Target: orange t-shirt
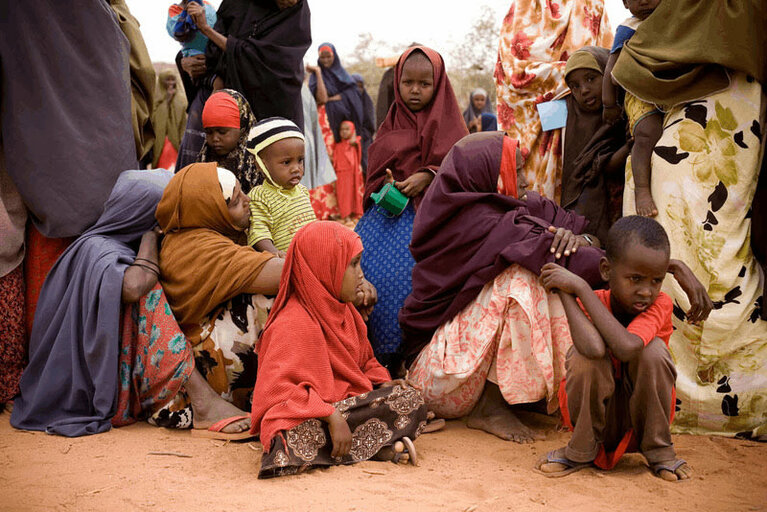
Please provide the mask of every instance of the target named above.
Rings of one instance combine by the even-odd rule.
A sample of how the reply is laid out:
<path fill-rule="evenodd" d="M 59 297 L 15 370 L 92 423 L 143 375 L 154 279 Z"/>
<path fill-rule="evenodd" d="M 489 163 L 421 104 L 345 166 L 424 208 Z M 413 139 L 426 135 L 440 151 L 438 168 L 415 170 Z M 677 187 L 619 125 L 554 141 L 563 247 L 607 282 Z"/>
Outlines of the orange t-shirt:
<path fill-rule="evenodd" d="M 673 311 L 673 303 L 670 297 L 663 292 L 660 292 L 655 302 L 646 310 L 635 317 L 626 328 L 629 333 L 639 336 L 643 341 L 645 346 L 656 337 L 662 339 L 668 347 L 670 337 L 673 331 L 672 317 Z M 612 313 L 610 302 L 610 290 L 603 289 L 601 290 L 594 290 L 594 292 L 607 309 Z M 592 319 L 578 298 L 578 303 L 590 321 Z"/>

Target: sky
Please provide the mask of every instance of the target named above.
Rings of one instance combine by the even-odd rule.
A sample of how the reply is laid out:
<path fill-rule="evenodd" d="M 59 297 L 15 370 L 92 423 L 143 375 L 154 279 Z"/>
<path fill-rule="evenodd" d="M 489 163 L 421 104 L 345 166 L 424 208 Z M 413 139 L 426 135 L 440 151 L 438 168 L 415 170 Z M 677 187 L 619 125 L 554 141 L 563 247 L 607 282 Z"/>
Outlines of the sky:
<path fill-rule="evenodd" d="M 384 2 L 369 0 L 308 0 L 312 13 L 312 46 L 308 51 L 305 61 L 314 63 L 319 43 L 330 41 L 336 46 L 339 55 L 351 54 L 357 43 L 359 33 L 370 33 L 374 39 L 393 44 L 408 44 L 414 40 L 440 51 L 445 57 L 464 38 L 474 23 L 479 6 L 486 5 L 496 13 L 499 25 L 511 4 L 511 0 L 476 0 L 469 2 L 454 0 L 388 0 Z M 170 0 L 126 0 L 130 10 L 138 20 L 152 60 L 156 62 L 173 62 L 180 47 L 167 33 L 165 27 Z M 621 0 L 605 0 L 612 28 L 629 16 Z M 208 0 L 217 7 L 221 0 Z M 476 3 L 474 8 L 467 7 L 467 3 Z"/>

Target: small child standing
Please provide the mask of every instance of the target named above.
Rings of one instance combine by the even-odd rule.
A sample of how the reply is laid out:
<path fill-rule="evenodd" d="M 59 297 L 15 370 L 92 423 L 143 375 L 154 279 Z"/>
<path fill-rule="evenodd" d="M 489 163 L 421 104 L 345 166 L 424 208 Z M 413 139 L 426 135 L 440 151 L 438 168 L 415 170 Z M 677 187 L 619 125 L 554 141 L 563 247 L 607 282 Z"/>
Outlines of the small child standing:
<path fill-rule="evenodd" d="M 261 252 L 267 251 L 284 258 L 291 241 L 298 230 L 305 225 L 316 220 L 307 188 L 299 183 L 304 173 L 304 135 L 292 121 L 278 117 L 273 117 L 258 122 L 250 132 L 247 144 L 248 149 L 255 157 L 258 168 L 264 177 L 264 182 L 249 192 L 251 216 L 251 222 L 248 234 L 248 244 Z"/>
<path fill-rule="evenodd" d="M 690 478 L 691 470 L 684 460 L 676 458 L 670 432 L 670 423 L 673 418 L 676 370 L 667 346 L 672 330 L 672 300 L 660 290 L 669 264 L 670 247 L 668 238 L 662 226 L 652 219 L 636 216 L 619 219 L 608 232 L 606 255 L 600 262 L 600 271 L 610 290 L 593 291 L 583 279 L 556 264 L 548 263 L 541 270 L 541 280 L 546 289 L 557 291 L 567 315 L 574 343 L 566 357 L 566 379 L 560 390 L 560 407 L 565 424 L 573 428 L 573 434 L 568 446 L 549 452 L 536 466 L 546 476 L 563 476 L 594 464 L 603 469 L 611 469 L 625 452 L 640 449 L 654 473 L 665 480 L 676 481 Z"/>
<path fill-rule="evenodd" d="M 363 190 L 361 166 L 362 154 L 361 137 L 357 135 L 353 122 L 347 120 L 342 122 L 339 131 L 341 140 L 335 144 L 333 152 L 333 165 L 337 175 L 336 192 L 341 218 L 345 222 L 351 221 L 362 216 L 363 212 L 362 203 L 362 194 Z"/>
<path fill-rule="evenodd" d="M 652 153 L 663 132 L 663 112 L 653 104 L 645 102 L 627 91 L 625 95 L 624 106 L 628 118 L 630 134 L 635 138 L 631 152 L 631 164 L 635 187 L 635 205 L 637 214 L 644 216 L 656 216 L 658 212 L 653 200 L 650 187 Z M 612 78 L 612 70 L 624 45 L 634 34 L 639 25 L 653 12 L 661 0 L 623 0 L 624 6 L 634 15 L 618 26 L 610 55 L 603 78 L 602 97 L 605 122 L 614 123 L 621 117 L 621 108 L 617 103 L 617 87 Z"/>
<path fill-rule="evenodd" d="M 183 0 L 178 4 L 173 4 L 169 7 L 166 27 L 168 34 L 181 44 L 183 57 L 187 57 L 204 54 L 208 39 L 197 27 L 192 18 L 192 13 L 199 9 L 204 11 L 205 17 L 209 26 L 214 26 L 217 20 L 216 10 L 211 4 L 206 1 L 200 0 Z"/>

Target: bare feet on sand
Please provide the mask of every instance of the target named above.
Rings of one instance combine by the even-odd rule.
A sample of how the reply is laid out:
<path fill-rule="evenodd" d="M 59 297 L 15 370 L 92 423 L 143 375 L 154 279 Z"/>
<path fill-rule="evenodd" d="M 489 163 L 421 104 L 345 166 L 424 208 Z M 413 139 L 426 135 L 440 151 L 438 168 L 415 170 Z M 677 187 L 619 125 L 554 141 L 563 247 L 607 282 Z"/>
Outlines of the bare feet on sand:
<path fill-rule="evenodd" d="M 468 417 L 467 427 L 482 430 L 503 439 L 523 443 L 529 443 L 539 438 L 518 419 L 504 399 L 498 386 L 488 380 L 482 395 L 478 403 Z"/>
<path fill-rule="evenodd" d="M 199 372 L 194 370 L 186 384 L 186 389 L 192 402 L 193 418 L 193 429 L 207 429 L 219 421 L 228 418 L 236 416 L 248 416 L 246 419 L 233 422 L 222 429 L 222 433 L 236 433 L 248 431 L 251 425 L 250 417 L 247 413 L 225 400 L 214 391 Z"/>

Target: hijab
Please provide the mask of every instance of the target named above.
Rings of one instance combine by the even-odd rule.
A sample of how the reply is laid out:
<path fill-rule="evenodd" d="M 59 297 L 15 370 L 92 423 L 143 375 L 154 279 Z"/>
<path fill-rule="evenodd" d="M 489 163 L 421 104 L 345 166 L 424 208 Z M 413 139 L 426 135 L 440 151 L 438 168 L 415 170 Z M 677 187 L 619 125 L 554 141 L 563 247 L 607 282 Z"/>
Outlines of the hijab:
<path fill-rule="evenodd" d="M 253 393 L 252 416 L 252 432 L 259 435 L 265 451 L 269 451 L 274 436 L 309 419 L 329 416 L 335 409 L 332 403 L 373 390 L 373 386 L 391 380 L 388 371 L 377 362 L 367 336 L 367 329 L 361 316 L 352 304 L 339 301 L 344 273 L 351 260 L 363 251 L 362 242 L 357 234 L 335 222 L 319 221 L 302 227 L 291 242 L 281 276 L 280 289 L 258 344 L 258 379 Z"/>
<path fill-rule="evenodd" d="M 246 245 L 246 234 L 233 223 L 224 198 L 215 163 L 196 163 L 185 167 L 171 179 L 157 207 L 156 216 L 164 235 L 160 255 L 161 282 L 172 310 L 181 328 L 192 344 L 201 342 L 201 323 L 209 316 L 213 317 L 220 305 L 241 293 L 253 293 L 256 280 L 262 268 L 273 255 L 259 252 Z"/>
<path fill-rule="evenodd" d="M 555 261 L 550 249 L 554 235 L 546 230 L 550 226 L 566 228 L 577 234 L 583 231 L 587 221 L 581 216 L 564 210 L 551 201 L 533 192 L 528 192 L 526 200 L 516 199 L 516 187 L 510 185 L 516 176 L 516 141 L 505 136 L 503 132 L 482 132 L 467 136 L 457 143 L 446 157 L 439 173 L 428 189 L 414 222 L 411 252 L 416 262 L 412 275 L 413 289 L 398 317 L 403 331 L 403 353 L 411 361 L 428 342 L 436 329 L 475 299 L 483 287 L 512 264 L 518 264 L 537 274 L 545 263 Z M 591 248 L 581 248 L 564 260 L 565 266 L 593 284 L 601 282 L 597 265 L 604 252 Z M 506 193 L 497 192 L 500 175 L 506 183 Z"/>
<path fill-rule="evenodd" d="M 223 89 L 210 96 L 218 94 L 227 94 L 236 100 L 239 109 L 241 134 L 236 147 L 229 153 L 222 158 L 217 156 L 208 146 L 205 140 L 198 157 L 198 162 L 218 162 L 219 166 L 224 167 L 232 171 L 240 182 L 243 192 L 247 193 L 254 187 L 258 185 L 263 181 L 263 177 L 258 171 L 253 155 L 247 151 L 247 141 L 249 132 L 255 126 L 256 121 L 248 102 L 242 94 L 232 89 Z"/>
<path fill-rule="evenodd" d="M 467 126 L 473 120 L 477 117 L 479 117 L 484 113 L 493 113 L 494 109 L 490 101 L 490 98 L 486 91 L 482 88 L 477 88 L 470 93 L 468 107 L 464 110 L 463 115 L 464 120 Z M 485 96 L 486 100 L 484 107 L 480 110 L 476 108 L 473 103 L 473 98 L 478 95 Z"/>
<path fill-rule="evenodd" d="M 180 79 L 175 71 L 170 69 L 163 71 L 159 74 L 154 108 L 151 116 L 155 137 L 153 152 L 153 166 L 156 167 L 162 153 L 166 137 L 174 148 L 178 151 L 186 124 L 186 113 L 187 103 L 185 95 L 181 91 L 182 87 Z M 166 81 L 170 77 L 176 78 L 176 90 L 169 98 Z"/>
<path fill-rule="evenodd" d="M 396 181 L 401 181 L 422 170 L 437 172 L 443 159 L 453 145 L 469 132 L 462 119 L 457 101 L 445 69 L 444 61 L 438 52 L 423 46 L 409 47 L 400 57 L 395 68 L 395 101 L 380 127 L 375 140 L 370 148 L 364 202 L 366 208 L 371 205 L 370 195 L 381 188 L 386 178 L 386 169 L 390 168 Z M 409 109 L 400 95 L 398 86 L 406 59 L 415 52 L 422 52 L 430 61 L 434 70 L 434 93 L 430 103 L 420 111 L 414 112 Z M 418 196 L 415 203 L 416 208 L 423 196 Z"/>
<path fill-rule="evenodd" d="M 29 347 L 29 364 L 21 377 L 19 398 L 15 399 L 11 422 L 15 428 L 38 430 L 71 437 L 104 432 L 111 428 L 110 420 L 115 412 L 118 387 L 118 368 L 122 303 L 122 288 L 124 273 L 136 256 L 136 247 L 142 236 L 156 224 L 154 211 L 173 173 L 163 169 L 149 171 L 126 171 L 120 174 L 97 222 L 72 243 L 60 257 L 47 276 L 38 301 Z"/>

